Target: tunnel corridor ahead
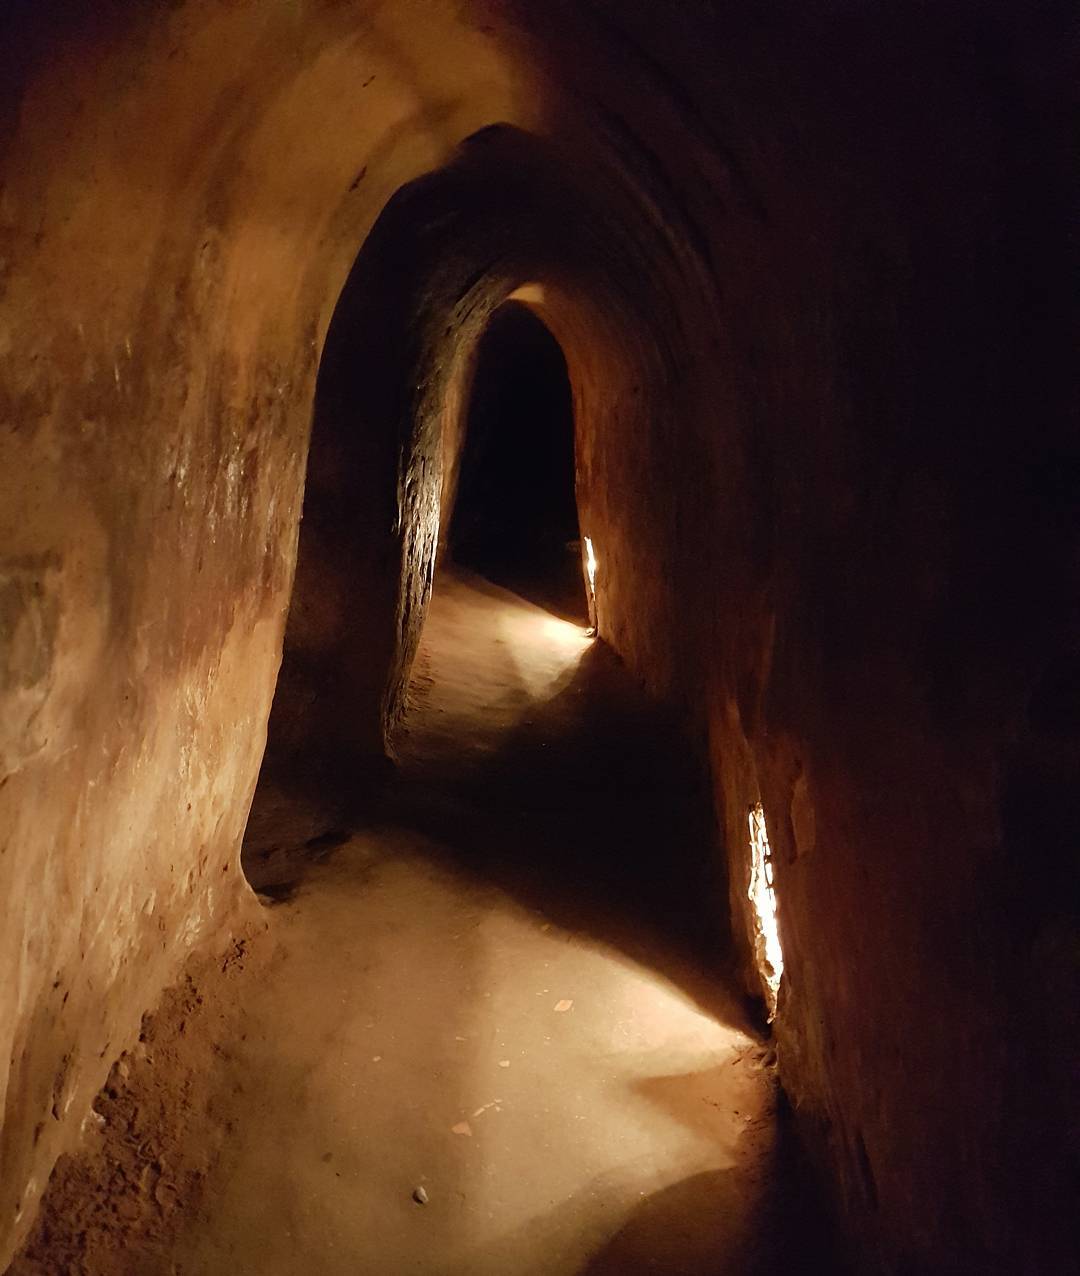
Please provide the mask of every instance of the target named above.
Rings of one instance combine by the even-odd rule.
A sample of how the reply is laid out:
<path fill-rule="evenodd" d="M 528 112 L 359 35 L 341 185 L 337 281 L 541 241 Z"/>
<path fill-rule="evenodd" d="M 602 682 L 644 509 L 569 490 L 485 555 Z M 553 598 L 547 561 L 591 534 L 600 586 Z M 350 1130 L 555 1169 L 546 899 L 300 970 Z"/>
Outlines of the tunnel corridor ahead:
<path fill-rule="evenodd" d="M 568 618 L 583 619 L 588 612 L 581 566 L 580 532 L 576 500 L 575 449 L 572 392 L 564 355 L 555 338 L 528 306 L 513 298 L 495 311 L 478 344 L 468 398 L 467 422 L 460 456 L 447 548 L 453 560 Z"/>

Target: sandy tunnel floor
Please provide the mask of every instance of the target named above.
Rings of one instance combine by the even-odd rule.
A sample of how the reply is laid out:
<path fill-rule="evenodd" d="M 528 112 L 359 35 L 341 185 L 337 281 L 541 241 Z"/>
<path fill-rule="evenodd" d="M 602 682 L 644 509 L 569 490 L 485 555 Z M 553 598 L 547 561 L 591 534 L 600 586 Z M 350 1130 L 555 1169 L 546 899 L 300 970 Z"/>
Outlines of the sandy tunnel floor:
<path fill-rule="evenodd" d="M 148 1025 L 144 1042 L 118 1067 L 89 1124 L 85 1152 L 61 1165 L 34 1238 L 14 1273 L 366 1273 L 713 1273 L 781 1270 L 788 1242 L 779 1233 L 786 1182 L 776 1149 L 775 1095 L 767 1055 L 716 967 L 708 970 L 708 883 L 693 866 L 698 825 L 677 815 L 695 796 L 681 787 L 662 726 L 653 722 L 614 661 L 573 625 L 477 579 L 444 575 L 431 612 L 395 777 L 370 824 L 300 845 L 268 843 L 249 869 L 277 901 L 224 962 L 202 962 Z M 256 817 L 272 828 L 277 807 L 265 793 Z"/>

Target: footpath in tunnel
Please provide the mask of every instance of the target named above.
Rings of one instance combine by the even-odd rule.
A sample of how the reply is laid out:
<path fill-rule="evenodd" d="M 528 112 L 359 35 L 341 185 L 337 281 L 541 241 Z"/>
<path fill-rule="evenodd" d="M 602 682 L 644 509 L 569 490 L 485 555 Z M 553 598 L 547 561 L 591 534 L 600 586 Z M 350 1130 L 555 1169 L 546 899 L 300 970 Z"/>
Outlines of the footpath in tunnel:
<path fill-rule="evenodd" d="M 443 573 L 427 624 L 394 774 L 375 816 L 359 827 L 295 841 L 286 802 L 263 790 L 251 825 L 262 849 L 248 854 L 248 872 L 269 906 L 225 961 L 198 966 L 145 1028 L 139 1048 L 119 1063 L 98 1105 L 85 1152 L 61 1167 L 15 1276 L 37 1273 L 402 1273 L 520 1274 L 772 1272 L 831 1268 L 814 1261 L 808 1208 L 784 1153 L 769 1049 L 724 973 L 723 942 L 704 920 L 711 883 L 700 877 L 695 785 L 671 770 L 678 753 L 615 659 L 580 627 L 474 575 Z"/>

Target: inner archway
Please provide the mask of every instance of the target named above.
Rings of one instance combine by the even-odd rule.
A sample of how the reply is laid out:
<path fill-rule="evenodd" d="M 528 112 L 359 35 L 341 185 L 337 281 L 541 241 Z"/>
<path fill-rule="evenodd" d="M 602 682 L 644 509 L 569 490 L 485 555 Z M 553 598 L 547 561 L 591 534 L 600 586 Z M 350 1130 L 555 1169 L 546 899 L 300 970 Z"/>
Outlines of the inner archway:
<path fill-rule="evenodd" d="M 511 299 L 496 311 L 478 346 L 448 548 L 454 561 L 556 612 L 580 621 L 586 616 L 575 489 L 574 419 L 571 388 L 565 357 L 556 338 L 528 306 Z"/>

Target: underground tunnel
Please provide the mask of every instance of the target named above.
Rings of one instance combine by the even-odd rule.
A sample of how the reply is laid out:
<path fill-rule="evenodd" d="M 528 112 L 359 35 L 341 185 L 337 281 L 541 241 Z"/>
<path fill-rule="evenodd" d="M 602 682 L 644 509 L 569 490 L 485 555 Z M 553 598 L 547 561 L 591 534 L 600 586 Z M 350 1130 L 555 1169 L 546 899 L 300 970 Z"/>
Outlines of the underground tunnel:
<path fill-rule="evenodd" d="M 545 601 L 551 610 L 587 618 L 587 597 L 581 569 L 581 536 L 576 506 L 572 393 L 563 353 L 554 337 L 526 306 L 511 299 L 495 312 L 477 347 L 447 546 L 453 561 L 514 589 L 533 601 Z"/>
<path fill-rule="evenodd" d="M 8 0 L 0 24 L 0 1264 L 11 1276 L 415 1271 L 500 1276 L 655 1272 L 1052 1273 L 1075 1266 L 1080 588 L 1080 452 L 1075 375 L 1076 30 L 1064 3 L 774 0 L 756 7 L 604 0 L 171 0 L 167 5 Z"/>

